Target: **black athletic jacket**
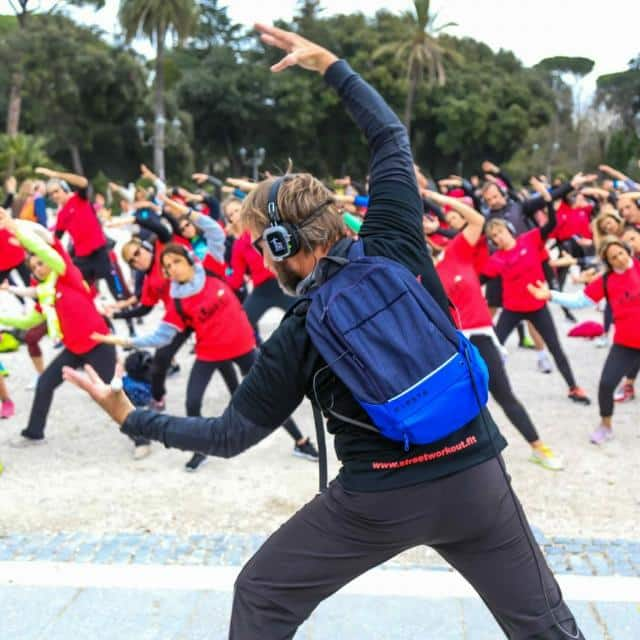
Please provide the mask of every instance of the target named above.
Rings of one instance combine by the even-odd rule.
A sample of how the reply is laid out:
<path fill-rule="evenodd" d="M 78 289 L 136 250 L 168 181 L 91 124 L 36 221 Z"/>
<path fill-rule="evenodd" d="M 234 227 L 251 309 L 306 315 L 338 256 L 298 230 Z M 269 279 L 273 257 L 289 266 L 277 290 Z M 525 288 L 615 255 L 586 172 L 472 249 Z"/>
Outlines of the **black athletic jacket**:
<path fill-rule="evenodd" d="M 143 410 L 134 410 L 122 426 L 122 432 L 158 440 L 171 447 L 225 457 L 235 456 L 267 436 L 290 416 L 305 397 L 314 398 L 312 384 L 314 376 L 325 364 L 312 344 L 305 327 L 305 315 L 293 313 L 287 316 L 262 348 L 257 361 L 236 392 L 222 416 L 214 418 L 194 417 L 174 417 Z M 447 299 L 427 251 L 422 234 L 421 218 L 423 207 L 416 185 L 409 142 L 405 128 L 377 92 L 373 89 L 343 61 L 337 61 L 326 71 L 325 80 L 339 95 L 370 145 L 370 204 L 361 232 L 366 254 L 385 256 L 402 262 L 414 273 L 448 314 Z M 342 464 L 339 479 L 346 489 L 358 491 L 380 491 L 415 484 L 458 472 L 487 460 L 507 444 L 487 412 L 484 420 L 477 418 L 448 437 L 426 446 L 414 446 L 406 453 L 400 444 L 329 416 L 327 429 L 335 435 L 335 450 Z M 361 421 L 370 420 L 340 380 L 326 370 L 317 379 L 321 404 L 326 407 L 332 402 L 336 412 Z"/>

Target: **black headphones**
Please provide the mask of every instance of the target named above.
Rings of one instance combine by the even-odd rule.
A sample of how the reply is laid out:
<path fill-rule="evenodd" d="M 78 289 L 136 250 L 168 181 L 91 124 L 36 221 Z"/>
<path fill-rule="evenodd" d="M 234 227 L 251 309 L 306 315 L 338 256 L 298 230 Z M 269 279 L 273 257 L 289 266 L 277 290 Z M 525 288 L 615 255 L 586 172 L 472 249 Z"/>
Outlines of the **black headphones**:
<path fill-rule="evenodd" d="M 273 260 L 279 262 L 295 255 L 300 251 L 301 245 L 300 229 L 320 214 L 325 206 L 334 202 L 330 198 L 324 201 L 319 205 L 299 224 L 295 224 L 283 221 L 279 214 L 277 203 L 278 192 L 283 182 L 291 179 L 297 174 L 288 174 L 288 175 L 277 178 L 272 185 L 269 192 L 267 206 L 267 213 L 269 220 L 269 224 L 263 232 L 262 238 L 267 245 Z"/>

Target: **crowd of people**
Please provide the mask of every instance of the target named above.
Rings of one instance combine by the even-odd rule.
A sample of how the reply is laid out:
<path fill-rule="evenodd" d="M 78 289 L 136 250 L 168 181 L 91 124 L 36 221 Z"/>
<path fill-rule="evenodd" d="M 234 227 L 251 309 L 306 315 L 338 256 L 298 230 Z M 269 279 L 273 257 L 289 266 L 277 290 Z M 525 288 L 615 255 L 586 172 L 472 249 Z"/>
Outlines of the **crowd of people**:
<path fill-rule="evenodd" d="M 178 185 L 170 188 L 142 164 L 139 180 L 126 188 L 112 181 L 106 194 L 92 193 L 86 177 L 40 168 L 36 172 L 49 181 L 6 179 L 0 246 L 0 290 L 18 298 L 24 312 L 18 316 L 0 315 L 0 326 L 16 331 L 26 346 L 34 368 L 34 400 L 28 424 L 13 444 L 20 447 L 42 442 L 54 389 L 62 382 L 62 367 L 89 363 L 109 378 L 114 372 L 117 345 L 127 349 L 154 350 L 147 371 L 148 407 L 162 412 L 166 405 L 166 377 L 179 370 L 174 356 L 193 334 L 195 358 L 189 377 L 185 402 L 186 415 L 200 415 L 204 393 L 214 373 L 219 371 L 230 394 L 238 387 L 237 367 L 243 376 L 248 372 L 262 343 L 257 322 L 270 307 L 286 311 L 296 299 L 283 291 L 240 219 L 242 203 L 258 184 L 246 179 L 230 178 L 225 183 L 204 173 L 194 174 L 192 191 Z M 600 305 L 604 319 L 596 345 L 610 348 L 598 390 L 600 421 L 590 435 L 591 443 L 602 444 L 613 437 L 613 403 L 633 401 L 640 360 L 640 290 L 638 264 L 640 252 L 640 185 L 614 168 L 602 164 L 596 173 L 551 182 L 547 176 L 531 176 L 530 187 L 516 190 L 508 175 L 492 162 L 485 161 L 479 175 L 431 180 L 414 167 L 422 203 L 424 240 L 455 313 L 456 326 L 472 339 L 490 369 L 490 393 L 531 447 L 531 460 L 551 470 L 563 469 L 563 459 L 544 442 L 509 382 L 504 344 L 514 328 L 518 330 L 520 347 L 536 350 L 538 371 L 549 374 L 553 368 L 549 353 L 568 387 L 568 399 L 588 406 L 590 399 L 578 385 L 546 301 L 559 303 L 569 322 L 578 323 L 572 310 Z M 360 184 L 348 177 L 329 182 L 330 198 L 345 233 L 356 238 L 369 210 L 368 176 Z M 314 460 L 318 457 L 313 443 L 288 416 L 282 424 L 294 440 L 294 454 Z M 10 372 L 0 367 L 1 417 L 11 418 L 16 412 L 4 379 Z M 139 336 L 139 323 L 156 307 L 162 308 L 163 320 L 151 331 Z M 63 351 L 46 366 L 39 343 L 46 335 Z M 117 255 L 109 232 L 117 226 L 132 233 Z M 151 452 L 148 439 L 135 439 L 134 457 L 141 460 Z M 103 279 L 114 300 L 107 304 L 97 302 L 99 280 Z M 577 295 L 562 292 L 568 278 L 585 289 Z M 207 457 L 195 452 L 185 468 L 196 470 Z M 125 321 L 129 337 L 118 336 L 116 320 Z"/>
<path fill-rule="evenodd" d="M 204 173 L 194 174 L 191 189 L 168 185 L 143 164 L 138 182 L 126 187 L 111 182 L 107 194 L 93 193 L 86 177 L 41 167 L 35 173 L 46 180 L 6 181 L 4 206 L 0 211 L 0 283 L 5 296 L 16 296 L 23 311 L 18 315 L 0 315 L 0 326 L 15 332 L 26 345 L 37 377 L 28 423 L 10 443 L 17 448 L 44 444 L 49 410 L 57 387 L 67 378 L 105 400 L 108 390 L 100 381 L 118 380 L 118 348 L 126 350 L 125 392 L 140 411 L 109 409 L 131 439 L 136 460 L 150 455 L 152 439 L 193 453 L 185 465 L 193 472 L 211 455 L 234 456 L 282 425 L 291 436 L 295 454 L 317 462 L 319 452 L 290 416 L 304 397 L 330 396 L 329 424 L 343 468 L 339 477 L 346 490 L 379 499 L 380 491 L 405 493 L 379 508 L 393 521 L 396 511 L 433 502 L 413 488 L 426 482 L 432 493 L 448 482 L 446 494 L 471 474 L 490 493 L 495 469 L 485 466 L 505 444 L 496 425 L 483 414 L 484 431 L 477 419 L 467 425 L 465 447 L 446 443 L 440 464 L 425 465 L 434 448 L 406 444 L 401 464 L 388 440 L 359 428 L 364 414 L 310 347 L 299 305 L 330 248 L 345 238 L 364 241 L 364 253 L 392 258 L 409 268 L 480 354 L 489 373 L 489 392 L 531 447 L 531 460 L 548 470 L 563 470 L 564 460 L 543 439 L 509 381 L 505 342 L 517 328 L 520 346 L 537 351 L 537 367 L 543 375 L 556 366 L 567 385 L 567 400 L 586 407 L 592 402 L 578 382 L 546 302 L 560 304 L 569 322 L 576 323 L 575 309 L 600 306 L 603 319 L 600 344 L 610 347 L 598 388 L 599 420 L 588 438 L 600 447 L 613 438 L 614 402 L 632 402 L 640 358 L 640 184 L 607 165 L 564 181 L 534 175 L 526 188 L 517 190 L 504 170 L 487 160 L 478 175 L 428 179 L 412 160 L 405 131 L 384 101 L 341 60 L 297 35 L 262 26 L 263 41 L 289 52 L 274 71 L 296 64 L 323 73 L 371 144 L 370 174 L 359 183 L 348 177 L 324 183 L 304 173 L 257 182 L 239 178 L 222 181 Z M 255 598 L 277 603 L 283 591 L 261 579 L 303 540 L 312 539 L 321 547 L 316 525 L 352 499 L 331 485 L 328 495 L 306 506 L 304 526 L 296 516 L 267 544 L 261 560 L 238 580 L 232 625 L 239 637 L 253 637 L 249 629 L 290 629 L 308 614 L 309 606 L 330 593 L 337 584 L 423 538 L 403 531 L 378 554 L 349 549 L 354 559 L 344 575 L 317 585 L 310 599 L 300 595 L 278 622 L 261 620 Z M 475 575 L 482 567 L 464 559 L 450 538 L 430 529 L 441 553 L 474 581 L 506 632 L 519 627 L 496 603 L 494 588 Z M 192 339 L 194 357 L 187 384 L 184 422 L 166 415 L 167 376 L 180 370 L 173 357 Z M 201 418 L 204 393 L 218 370 L 233 400 L 220 419 Z M 272 307 L 286 312 L 284 323 L 267 342 L 260 334 L 259 320 Z M 0 367 L 1 418 L 11 418 L 15 411 L 4 367 Z M 330 556 L 320 552 L 316 559 L 304 558 L 313 573 L 333 566 Z M 116 227 L 132 233 L 116 255 L 109 233 Z M 60 351 L 46 364 L 39 343 L 47 335 Z M 552 620 L 571 621 L 570 613 L 556 602 Z M 141 325 L 156 307 L 163 319 L 142 331 Z M 97 296 L 103 279 L 114 300 L 105 305 Z M 89 365 L 88 383 L 71 371 Z M 360 526 L 341 521 L 341 535 L 350 527 Z M 118 330 L 118 320 L 126 324 L 127 336 Z M 569 278 L 573 291 L 562 291 Z"/>

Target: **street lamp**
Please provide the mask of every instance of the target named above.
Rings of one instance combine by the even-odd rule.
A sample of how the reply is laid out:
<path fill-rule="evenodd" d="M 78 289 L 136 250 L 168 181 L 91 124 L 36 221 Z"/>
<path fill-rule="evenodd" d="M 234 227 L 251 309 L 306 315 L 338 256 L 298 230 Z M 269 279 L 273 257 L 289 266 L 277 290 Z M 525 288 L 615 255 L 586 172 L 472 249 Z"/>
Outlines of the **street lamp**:
<path fill-rule="evenodd" d="M 140 143 L 144 146 L 153 146 L 154 150 L 154 170 L 161 179 L 165 180 L 164 161 L 164 150 L 168 145 L 177 143 L 177 138 L 181 129 L 181 121 L 175 116 L 170 124 L 169 135 L 165 137 L 165 132 L 167 125 L 167 121 L 164 116 L 158 115 L 154 121 L 154 134 L 146 137 L 147 122 L 141 116 L 136 119 L 135 125 Z"/>
<path fill-rule="evenodd" d="M 264 161 L 266 155 L 266 151 L 263 147 L 257 148 L 249 158 L 247 149 L 244 147 L 239 148 L 239 154 L 243 164 L 246 166 L 250 166 L 252 170 L 252 179 L 257 182 L 258 178 L 258 169 Z"/>

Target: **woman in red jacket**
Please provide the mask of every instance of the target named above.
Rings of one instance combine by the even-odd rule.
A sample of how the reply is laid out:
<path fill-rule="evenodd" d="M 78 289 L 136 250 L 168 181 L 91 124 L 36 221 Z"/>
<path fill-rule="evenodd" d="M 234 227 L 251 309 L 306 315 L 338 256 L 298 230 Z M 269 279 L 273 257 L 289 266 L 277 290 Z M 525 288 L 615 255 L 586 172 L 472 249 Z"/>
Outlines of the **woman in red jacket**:
<path fill-rule="evenodd" d="M 490 278 L 501 276 L 503 284 L 503 309 L 497 322 L 496 331 L 499 340 L 503 344 L 520 321 L 529 320 L 539 332 L 548 348 L 569 388 L 568 397 L 575 402 L 591 404 L 584 390 L 577 385 L 568 360 L 561 346 L 552 317 L 545 303 L 532 295 L 527 289 L 527 285 L 545 280 L 543 264 L 548 255 L 545 246 L 545 242 L 556 223 L 555 211 L 548 194 L 548 222 L 542 227 L 533 229 L 516 237 L 505 220 L 494 218 L 486 226 L 486 235 L 498 249 L 488 259 L 482 270 L 482 274 Z"/>
<path fill-rule="evenodd" d="M 158 348 L 171 343 L 177 334 L 192 328 L 196 341 L 195 349 L 196 359 L 191 370 L 187 386 L 186 409 L 187 416 L 200 416 L 204 393 L 214 373 L 234 362 L 245 376 L 256 360 L 257 353 L 253 330 L 235 294 L 223 278 L 220 268 L 221 263 L 208 254 L 201 264 L 184 245 L 169 242 L 162 250 L 160 257 L 162 267 L 170 282 L 170 300 L 163 320 L 152 334 L 127 339 L 115 336 L 94 334 L 93 338 L 103 343 L 140 348 L 151 347 Z M 282 424 L 295 441 L 294 454 L 316 460 L 317 454 L 309 439 L 303 436 L 291 417 Z M 186 468 L 191 471 L 195 471 L 207 457 L 197 451 L 188 462 Z M 238 385 L 237 381 L 225 380 L 232 395 Z"/>
<path fill-rule="evenodd" d="M 615 327 L 614 342 L 605 361 L 600 380 L 598 395 L 601 423 L 591 435 L 591 442 L 598 445 L 612 439 L 613 394 L 616 386 L 627 372 L 640 366 L 640 261 L 633 257 L 631 248 L 614 236 L 604 237 L 600 250 L 600 255 L 606 269 L 605 273 L 591 281 L 581 293 L 569 294 L 550 290 L 544 283 L 539 281 L 535 284 L 529 284 L 528 291 L 537 299 L 543 301 L 549 300 L 573 308 L 594 307 L 596 303 L 605 298 L 611 306 Z"/>
<path fill-rule="evenodd" d="M 41 226 L 23 221 L 14 221 L 5 210 L 0 209 L 0 226 L 13 234 L 23 247 L 33 254 L 34 276 L 42 282 L 54 273 L 52 302 L 44 298 L 40 299 L 41 305 L 53 308 L 49 311 L 57 316 L 57 325 L 64 348 L 39 377 L 28 423 L 20 438 L 11 442 L 13 446 L 22 447 L 43 442 L 47 417 L 55 389 L 63 382 L 62 373 L 63 366 L 78 368 L 89 363 L 107 381 L 113 377 L 116 362 L 115 349 L 110 345 L 101 344 L 91 336 L 95 333 L 108 334 L 108 328 L 104 319 L 97 311 L 88 286 L 78 267 L 74 265 L 59 239 L 53 238 L 50 245 L 44 238 L 42 234 L 50 235 Z M 45 318 L 39 317 L 33 321 L 38 324 Z"/>

